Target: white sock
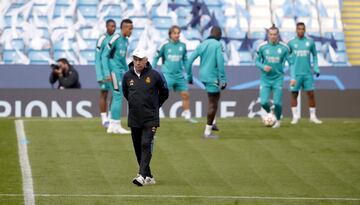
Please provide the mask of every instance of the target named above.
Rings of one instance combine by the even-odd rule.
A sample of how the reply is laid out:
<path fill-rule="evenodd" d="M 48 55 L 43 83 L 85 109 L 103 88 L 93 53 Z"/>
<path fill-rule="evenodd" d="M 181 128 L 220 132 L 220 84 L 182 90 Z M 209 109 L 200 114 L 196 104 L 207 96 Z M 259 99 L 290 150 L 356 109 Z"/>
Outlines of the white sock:
<path fill-rule="evenodd" d="M 101 112 L 103 113 L 100 113 L 102 121 L 103 124 L 105 122 L 108 121 L 107 113 L 105 112 Z"/>
<path fill-rule="evenodd" d="M 184 118 L 188 120 L 189 119 L 191 118 L 191 111 L 188 109 L 183 111 Z"/>
<path fill-rule="evenodd" d="M 316 108 L 314 107 L 310 107 L 309 110 L 310 114 L 310 118 L 316 118 Z"/>
<path fill-rule="evenodd" d="M 108 111 L 108 119 L 111 119 L 111 111 Z"/>
<path fill-rule="evenodd" d="M 110 123 L 115 124 L 119 124 L 121 122 L 118 120 L 111 119 L 110 122 Z"/>
<path fill-rule="evenodd" d="M 297 107 L 291 107 L 293 118 L 300 118 L 298 116 Z"/>
<path fill-rule="evenodd" d="M 206 135 L 210 135 L 211 134 L 212 126 L 213 125 L 206 125 L 204 133 Z"/>
<path fill-rule="evenodd" d="M 216 123 L 216 119 L 214 118 L 212 125 L 215 125 Z"/>

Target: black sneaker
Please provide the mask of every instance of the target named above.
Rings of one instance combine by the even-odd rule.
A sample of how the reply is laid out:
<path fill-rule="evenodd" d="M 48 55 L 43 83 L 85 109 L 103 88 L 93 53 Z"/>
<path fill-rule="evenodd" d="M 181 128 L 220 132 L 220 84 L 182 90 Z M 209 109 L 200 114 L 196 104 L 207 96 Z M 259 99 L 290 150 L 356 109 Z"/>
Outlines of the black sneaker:
<path fill-rule="evenodd" d="M 213 124 L 212 127 L 212 131 L 219 131 L 219 129 L 216 124 Z"/>
<path fill-rule="evenodd" d="M 143 186 L 145 182 L 145 180 L 141 175 L 137 175 L 133 180 L 133 184 L 134 184 L 138 186 Z"/>

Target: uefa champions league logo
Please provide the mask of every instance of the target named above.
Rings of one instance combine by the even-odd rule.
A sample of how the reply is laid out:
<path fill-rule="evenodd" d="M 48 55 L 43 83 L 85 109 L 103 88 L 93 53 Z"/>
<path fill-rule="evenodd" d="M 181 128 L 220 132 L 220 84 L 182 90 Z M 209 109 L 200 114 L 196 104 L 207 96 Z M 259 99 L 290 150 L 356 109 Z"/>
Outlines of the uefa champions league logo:
<path fill-rule="evenodd" d="M 264 118 L 267 114 L 267 112 L 263 109 L 262 108 L 260 102 L 260 97 L 259 97 L 255 100 L 251 101 L 251 102 L 248 108 L 248 118 L 253 118 L 257 116 Z M 274 109 L 273 100 L 270 100 L 271 107 L 272 111 Z"/>

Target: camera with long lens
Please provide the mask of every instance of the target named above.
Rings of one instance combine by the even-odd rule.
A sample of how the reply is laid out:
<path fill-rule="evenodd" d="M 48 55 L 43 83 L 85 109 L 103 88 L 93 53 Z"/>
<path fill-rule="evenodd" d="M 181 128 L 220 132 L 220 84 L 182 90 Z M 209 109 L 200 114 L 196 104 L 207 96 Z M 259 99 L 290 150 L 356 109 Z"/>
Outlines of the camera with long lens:
<path fill-rule="evenodd" d="M 59 68 L 60 67 L 56 64 L 52 64 L 49 66 L 53 69 L 51 70 L 58 70 Z"/>

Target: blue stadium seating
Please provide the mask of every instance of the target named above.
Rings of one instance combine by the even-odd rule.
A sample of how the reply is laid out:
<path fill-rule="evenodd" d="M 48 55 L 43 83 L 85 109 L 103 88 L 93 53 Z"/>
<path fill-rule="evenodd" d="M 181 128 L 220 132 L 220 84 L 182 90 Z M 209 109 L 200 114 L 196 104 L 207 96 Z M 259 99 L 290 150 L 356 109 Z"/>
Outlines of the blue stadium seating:
<path fill-rule="evenodd" d="M 99 4 L 99 0 L 77 0 L 77 4 L 80 5 L 92 5 L 97 6 Z"/>
<path fill-rule="evenodd" d="M 172 21 L 170 17 L 154 17 L 153 20 L 153 25 L 158 29 L 164 29 L 168 30 L 172 25 Z"/>
<path fill-rule="evenodd" d="M 46 59 L 51 59 L 50 55 L 49 54 L 49 50 L 29 50 L 28 55 L 31 64 L 46 64 L 50 62 Z"/>
<path fill-rule="evenodd" d="M 95 53 L 93 49 L 85 49 L 87 50 L 82 50 L 80 53 L 82 57 L 86 59 L 89 62 L 87 63 L 94 64 L 95 60 Z"/>
<path fill-rule="evenodd" d="M 21 39 L 13 39 L 11 42 L 13 49 L 23 50 L 25 48 L 24 41 Z"/>
<path fill-rule="evenodd" d="M 252 57 L 251 52 L 239 52 L 241 61 L 240 60 L 240 65 L 250 65 L 254 62 L 253 61 Z"/>
<path fill-rule="evenodd" d="M 86 17 L 95 17 L 96 19 L 97 9 L 97 5 L 87 5 L 81 4 L 79 5 L 78 6 L 78 11 L 80 11 L 83 16 Z"/>
<path fill-rule="evenodd" d="M 334 65 L 347 64 L 348 62 L 344 40 L 344 33 L 340 30 L 324 30 L 320 33 L 319 26 L 321 27 L 323 19 L 317 20 L 316 15 L 322 16 L 330 8 L 316 8 L 307 1 L 286 1 L 288 4 L 279 4 L 275 1 L 263 0 L 226 1 L 220 0 L 204 0 L 198 2 L 204 2 L 210 13 L 214 13 L 217 21 L 224 30 L 223 36 L 230 38 L 232 44 L 224 44 L 225 51 L 229 53 L 229 45 L 234 45 L 239 50 L 247 34 L 250 39 L 246 44 L 250 44 L 248 50 L 244 51 L 240 51 L 241 61 L 241 65 L 249 64 L 253 64 L 254 48 L 265 38 L 266 32 L 259 25 L 249 24 L 246 22 L 250 19 L 255 22 L 263 17 L 257 13 L 251 12 L 254 7 L 256 11 L 272 11 L 273 16 L 269 16 L 279 23 L 284 22 L 284 16 L 296 16 L 307 24 L 311 21 L 313 26 L 309 26 L 309 31 L 307 34 L 332 40 L 332 46 L 335 40 L 337 47 L 336 51 L 338 56 L 338 60 L 331 59 L 327 50 L 325 58 L 328 62 Z M 71 27 L 77 22 L 77 11 L 81 12 L 89 26 L 82 26 L 77 30 L 84 39 L 88 48 L 85 50 L 81 51 L 81 55 L 88 60 L 89 63 L 93 63 L 92 56 L 95 52 L 89 52 L 97 38 L 89 39 L 93 28 L 91 25 L 99 24 L 98 20 L 98 11 L 101 0 L 77 0 L 75 14 L 67 14 L 64 24 L 55 27 L 52 31 L 46 26 L 53 26 L 52 22 L 43 14 L 38 16 L 40 22 L 43 26 L 37 24 L 37 28 L 42 32 L 42 37 L 47 39 L 54 45 L 48 53 L 53 54 L 52 58 L 57 58 L 65 53 L 62 41 L 53 43 L 49 32 L 53 33 L 59 30 L 64 30 L 66 34 Z M 159 31 L 161 36 L 164 40 L 168 38 L 168 29 L 173 23 L 170 16 L 163 17 L 158 15 L 157 9 L 162 1 L 157 0 L 149 16 L 144 12 L 139 17 L 137 13 L 129 17 L 133 20 L 135 29 L 131 38 L 129 48 L 130 50 L 135 48 L 142 32 L 149 19 L 153 21 L 153 26 Z M 182 35 L 189 40 L 204 40 L 209 34 L 209 30 L 201 30 L 203 25 L 197 25 L 193 28 L 189 28 L 188 24 L 192 18 L 191 10 L 192 12 L 191 3 L 187 0 L 176 0 L 167 2 L 177 4 L 175 11 L 178 23 L 182 28 Z M 125 17 L 120 4 L 108 2 L 99 12 L 105 12 L 110 8 L 109 13 L 105 16 L 104 21 L 110 18 L 114 19 L 117 24 L 117 32 L 118 32 L 120 21 Z M 11 35 L 11 28 L 12 24 L 10 12 L 25 5 L 29 1 L 25 0 L 17 0 L 16 3 L 12 3 L 10 7 L 5 13 L 4 20 L 5 26 L 3 35 Z M 31 63 L 46 63 L 37 59 L 41 52 L 33 51 L 27 51 L 22 39 L 10 39 L 12 47 L 24 51 L 27 56 L 31 58 Z M 57 18 L 73 4 L 74 0 L 56 0 L 56 2 L 53 18 Z M 281 36 L 284 41 L 289 40 L 295 33 L 291 24 L 292 18 L 289 18 L 284 28 L 280 25 Z M 35 14 L 33 12 L 37 9 L 32 9 L 29 18 L 24 19 L 21 13 L 19 16 L 16 23 L 19 27 L 16 32 L 21 33 L 25 32 L 20 27 L 21 23 L 25 20 L 32 23 Z M 3 55 L 4 63 L 12 63 L 15 62 L 7 57 L 18 55 L 11 49 L 5 49 Z M 72 61 L 77 61 L 78 57 L 71 49 L 74 39 L 69 39 L 70 52 L 73 57 Z M 316 47 L 318 51 L 323 51 L 322 47 L 329 44 L 327 43 L 316 41 Z M 126 0 L 127 6 L 126 11 L 131 11 L 134 6 L 133 0 Z M 240 16 L 241 29 L 234 26 L 234 21 Z M 34 8 L 43 8 L 48 5 L 42 3 L 35 3 Z M 140 0 L 141 5 L 144 10 L 147 2 L 146 0 Z M 225 9 L 230 10 L 234 7 L 234 3 L 237 8 L 233 11 L 225 14 Z M 229 19 L 231 24 L 227 25 Z M 312 18 L 308 18 L 311 13 Z M 266 16 L 265 20 L 270 20 Z M 240 6 L 243 10 L 239 11 Z M 168 10 L 172 11 L 173 7 Z M 238 17 L 236 13 L 240 13 Z"/>
<path fill-rule="evenodd" d="M 11 63 L 15 63 L 16 61 L 19 57 L 15 50 L 4 50 L 3 53 L 3 57 L 4 63 L 10 64 Z M 22 51 L 24 50 L 19 50 Z"/>

